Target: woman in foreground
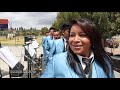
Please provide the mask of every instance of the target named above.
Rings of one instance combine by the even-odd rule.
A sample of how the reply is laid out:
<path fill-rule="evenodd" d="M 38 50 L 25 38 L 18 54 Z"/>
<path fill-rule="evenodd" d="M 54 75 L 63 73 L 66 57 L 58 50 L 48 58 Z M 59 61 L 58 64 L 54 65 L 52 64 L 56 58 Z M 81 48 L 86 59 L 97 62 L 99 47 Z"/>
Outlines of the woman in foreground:
<path fill-rule="evenodd" d="M 78 20 L 72 20 L 70 23 L 69 35 L 68 44 L 68 49 L 66 52 L 55 55 L 52 60 L 48 63 L 45 70 L 41 76 L 39 77 L 42 78 L 114 78 L 114 76 L 112 64 L 110 56 L 105 52 L 102 46 L 101 37 L 95 25 L 90 20 L 86 19 L 82 19 Z"/>

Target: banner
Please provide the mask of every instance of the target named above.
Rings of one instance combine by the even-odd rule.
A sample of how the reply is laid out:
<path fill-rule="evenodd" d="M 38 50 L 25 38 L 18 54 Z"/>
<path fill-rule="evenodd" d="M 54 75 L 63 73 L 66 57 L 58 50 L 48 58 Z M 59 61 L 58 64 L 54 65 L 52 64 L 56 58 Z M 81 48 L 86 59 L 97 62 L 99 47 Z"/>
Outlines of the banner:
<path fill-rule="evenodd" d="M 8 28 L 8 24 L 0 24 L 0 28 Z"/>
<path fill-rule="evenodd" d="M 0 28 L 8 28 L 8 19 L 0 19 Z"/>

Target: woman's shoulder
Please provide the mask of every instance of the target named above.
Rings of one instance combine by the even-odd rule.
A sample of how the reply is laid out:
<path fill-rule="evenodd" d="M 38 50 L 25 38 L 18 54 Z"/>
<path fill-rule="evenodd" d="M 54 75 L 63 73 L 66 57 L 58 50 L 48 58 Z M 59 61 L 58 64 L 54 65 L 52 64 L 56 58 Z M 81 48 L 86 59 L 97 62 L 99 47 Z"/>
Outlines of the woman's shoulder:
<path fill-rule="evenodd" d="M 66 61 L 67 59 L 67 52 L 62 52 L 64 53 L 55 54 L 53 57 L 53 59 L 54 63 L 58 63 L 62 62 L 62 63 Z"/>
<path fill-rule="evenodd" d="M 64 57 L 67 57 L 67 52 L 63 52 L 63 53 L 56 54 L 52 57 L 55 58 L 60 58 L 60 59 Z"/>

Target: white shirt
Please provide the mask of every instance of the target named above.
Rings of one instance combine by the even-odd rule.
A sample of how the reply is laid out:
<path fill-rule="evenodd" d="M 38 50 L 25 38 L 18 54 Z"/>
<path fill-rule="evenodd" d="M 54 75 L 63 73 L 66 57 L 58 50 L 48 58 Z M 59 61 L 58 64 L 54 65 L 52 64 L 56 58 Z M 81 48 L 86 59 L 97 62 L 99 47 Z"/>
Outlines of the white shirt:
<path fill-rule="evenodd" d="M 84 70 L 86 66 L 85 63 L 84 64 L 82 60 L 83 56 L 81 56 L 77 54 L 78 57 L 82 66 L 83 70 Z M 89 58 L 89 59 L 92 58 L 91 63 L 93 62 L 94 58 L 94 53 L 92 51 L 91 54 Z M 85 58 L 87 58 L 87 57 L 83 57 Z"/>
<path fill-rule="evenodd" d="M 63 37 L 64 44 L 65 46 L 65 51 L 67 47 L 66 48 L 67 44 L 67 40 Z"/>

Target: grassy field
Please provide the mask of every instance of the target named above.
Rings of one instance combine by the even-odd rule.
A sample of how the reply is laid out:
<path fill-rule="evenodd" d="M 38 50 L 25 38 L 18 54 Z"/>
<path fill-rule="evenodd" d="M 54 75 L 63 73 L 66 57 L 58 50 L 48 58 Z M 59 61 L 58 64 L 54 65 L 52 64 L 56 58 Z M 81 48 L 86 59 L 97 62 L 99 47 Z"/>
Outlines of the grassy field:
<path fill-rule="evenodd" d="M 116 39 L 116 42 L 117 40 L 120 44 L 120 38 Z"/>
<path fill-rule="evenodd" d="M 6 46 L 11 45 L 23 45 L 24 43 L 24 36 L 17 36 L 17 37 L 10 40 L 11 39 L 7 39 L 4 37 L 0 38 L 0 41 L 2 45 L 8 45 Z M 42 40 L 42 36 L 38 36 L 37 39 L 38 43 L 41 45 Z M 117 40 L 120 44 L 120 38 L 116 39 L 116 42 Z"/>
<path fill-rule="evenodd" d="M 10 40 L 11 39 L 7 39 L 4 37 L 0 38 L 0 41 L 2 45 L 8 45 L 6 46 L 13 45 L 23 45 L 24 43 L 24 36 L 17 36 L 17 37 Z M 37 39 L 38 43 L 41 45 L 42 40 L 42 36 L 38 36 Z"/>

